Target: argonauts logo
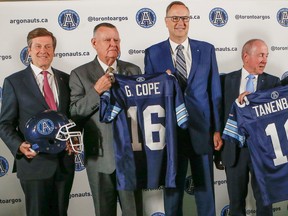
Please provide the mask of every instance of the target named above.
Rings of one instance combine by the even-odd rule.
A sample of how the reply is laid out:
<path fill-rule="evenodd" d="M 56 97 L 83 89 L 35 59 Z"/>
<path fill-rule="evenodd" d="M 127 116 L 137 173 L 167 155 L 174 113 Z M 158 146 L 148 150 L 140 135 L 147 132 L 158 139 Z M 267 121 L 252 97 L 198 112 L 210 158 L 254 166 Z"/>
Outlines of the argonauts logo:
<path fill-rule="evenodd" d="M 145 78 L 143 77 L 139 77 L 135 80 L 138 82 L 144 82 L 145 80 Z"/>
<path fill-rule="evenodd" d="M 220 216 L 229 216 L 230 214 L 230 212 L 229 205 L 226 205 L 221 211 L 221 212 Z"/>
<path fill-rule="evenodd" d="M 192 176 L 190 175 L 191 176 L 186 177 L 185 182 L 185 187 L 184 189 L 186 192 L 187 193 L 190 195 L 194 195 L 194 184 Z"/>
<path fill-rule="evenodd" d="M 285 26 L 283 27 L 288 27 L 288 8 L 284 8 L 280 9 L 277 13 L 277 19 L 280 25 Z"/>
<path fill-rule="evenodd" d="M 85 169 L 84 162 L 84 152 L 83 152 L 79 154 L 75 154 L 75 171 L 81 171 Z"/>
<path fill-rule="evenodd" d="M 29 55 L 28 50 L 28 46 L 25 47 L 21 50 L 20 57 L 21 62 L 26 66 L 28 66 L 30 64 L 31 58 Z"/>
<path fill-rule="evenodd" d="M 37 124 L 37 130 L 40 134 L 45 135 L 47 135 L 53 132 L 54 128 L 54 123 L 49 119 L 41 119 Z"/>
<path fill-rule="evenodd" d="M 279 92 L 275 91 L 274 90 L 271 94 L 271 98 L 275 100 L 279 97 Z"/>
<path fill-rule="evenodd" d="M 209 14 L 209 19 L 212 25 L 216 26 L 217 27 L 223 27 L 228 21 L 228 15 L 226 11 L 223 9 L 218 7 L 213 9 L 212 9 Z"/>
<path fill-rule="evenodd" d="M 5 157 L 0 156 L 0 177 L 4 176 L 8 171 L 9 169 L 9 164 Z"/>
<path fill-rule="evenodd" d="M 151 215 L 152 216 L 165 216 L 165 214 L 161 212 L 156 212 Z"/>
<path fill-rule="evenodd" d="M 136 15 L 136 21 L 138 24 L 140 26 L 144 28 L 149 28 L 153 26 L 156 22 L 156 14 L 151 9 L 147 8 L 143 8 L 138 11 Z"/>
<path fill-rule="evenodd" d="M 68 9 L 61 12 L 58 17 L 58 22 L 59 24 L 63 29 L 68 31 L 73 30 L 77 28 L 80 22 L 80 18 L 78 14 L 75 11 Z"/>

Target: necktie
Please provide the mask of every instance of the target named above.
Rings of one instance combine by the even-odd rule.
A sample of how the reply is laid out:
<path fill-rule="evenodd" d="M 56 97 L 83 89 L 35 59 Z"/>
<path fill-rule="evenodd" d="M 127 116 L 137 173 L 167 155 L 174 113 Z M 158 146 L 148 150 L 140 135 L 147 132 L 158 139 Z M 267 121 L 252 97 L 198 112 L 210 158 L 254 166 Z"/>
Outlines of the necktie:
<path fill-rule="evenodd" d="M 180 85 L 180 86 L 185 88 L 187 82 L 187 78 L 186 63 L 185 58 L 183 52 L 183 50 L 184 46 L 180 44 L 180 45 L 177 46 L 176 61 L 176 69 L 178 78 Z"/>
<path fill-rule="evenodd" d="M 251 74 L 250 73 L 247 77 L 248 79 L 246 85 L 246 91 L 250 92 L 251 93 L 255 92 L 254 91 L 254 86 L 253 79 L 255 79 L 255 76 Z"/>
<path fill-rule="evenodd" d="M 113 73 L 114 69 L 113 67 L 109 66 L 106 71 L 106 73 Z"/>
<path fill-rule="evenodd" d="M 47 74 L 48 76 L 48 71 L 42 71 L 43 77 L 44 75 L 43 88 L 44 96 L 46 101 L 50 108 L 50 109 L 55 110 L 57 110 L 57 108 L 54 97 L 53 93 L 49 84 Z"/>
<path fill-rule="evenodd" d="M 110 66 L 109 66 L 106 71 L 106 73 L 108 73 L 110 77 L 111 82 L 114 83 L 115 81 L 114 72 L 115 74 L 114 68 Z"/>

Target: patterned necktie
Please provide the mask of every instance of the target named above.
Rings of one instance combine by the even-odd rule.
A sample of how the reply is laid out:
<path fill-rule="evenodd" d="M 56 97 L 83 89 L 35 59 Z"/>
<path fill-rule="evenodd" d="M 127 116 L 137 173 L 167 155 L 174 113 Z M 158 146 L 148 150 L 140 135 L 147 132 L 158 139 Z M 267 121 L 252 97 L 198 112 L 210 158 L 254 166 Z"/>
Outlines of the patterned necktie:
<path fill-rule="evenodd" d="M 113 67 L 109 66 L 106 71 L 106 73 L 113 73 L 114 69 Z"/>
<path fill-rule="evenodd" d="M 55 110 L 57 110 L 57 107 L 55 101 L 54 96 L 48 81 L 48 71 L 42 71 L 43 77 L 44 75 L 43 87 L 44 97 L 46 101 L 50 108 L 50 109 Z"/>
<path fill-rule="evenodd" d="M 177 49 L 176 58 L 176 67 L 175 65 L 178 74 L 184 82 L 187 82 L 187 78 L 186 63 L 185 58 L 183 52 L 183 50 L 184 46 L 180 44 L 181 45 L 178 45 L 176 49 Z"/>
<path fill-rule="evenodd" d="M 183 45 L 178 45 L 176 49 L 177 49 L 176 58 L 176 62 L 175 66 L 176 70 L 176 76 L 178 79 L 179 84 L 183 92 L 184 91 L 185 91 L 187 84 L 187 78 L 186 63 L 184 55 L 182 49 L 184 48 Z"/>
<path fill-rule="evenodd" d="M 254 91 L 254 86 L 253 79 L 255 79 L 255 76 L 251 74 L 250 74 L 245 78 L 248 78 L 246 85 L 246 91 L 250 92 L 251 93 L 255 92 Z"/>

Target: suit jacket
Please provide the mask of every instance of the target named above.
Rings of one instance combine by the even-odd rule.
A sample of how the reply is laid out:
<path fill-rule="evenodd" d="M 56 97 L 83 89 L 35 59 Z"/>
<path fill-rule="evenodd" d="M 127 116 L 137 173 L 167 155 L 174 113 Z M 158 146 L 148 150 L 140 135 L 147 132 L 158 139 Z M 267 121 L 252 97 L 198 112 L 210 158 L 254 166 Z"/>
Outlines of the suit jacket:
<path fill-rule="evenodd" d="M 223 75 L 223 80 L 221 77 L 221 82 L 223 94 L 223 110 L 224 114 L 223 127 L 227 121 L 232 104 L 238 97 L 241 92 L 239 92 L 240 86 L 242 69 Z M 234 166 L 237 161 L 237 155 L 239 154 L 240 148 L 235 144 L 225 141 L 222 152 L 222 161 L 225 166 Z M 264 73 L 258 76 L 257 86 L 257 90 L 263 90 L 275 87 L 280 85 L 280 78 L 271 75 Z"/>
<path fill-rule="evenodd" d="M 205 154 L 213 151 L 212 133 L 221 130 L 220 121 L 221 88 L 214 46 L 206 42 L 189 39 L 190 49 L 191 47 L 192 65 L 191 70 L 187 82 L 187 86 L 184 92 L 185 103 L 190 117 L 190 125 L 188 129 L 190 134 L 190 140 L 185 140 L 188 144 L 192 143 L 193 150 L 198 154 Z M 176 73 L 171 53 L 170 42 L 167 40 L 149 47 L 145 52 L 145 73 L 162 73 L 169 69 L 174 73 Z M 179 144 L 183 145 L 184 143 Z"/>
<path fill-rule="evenodd" d="M 284 78 L 282 81 L 281 79 L 281 83 L 284 87 L 284 85 L 288 85 L 288 77 Z"/>
<path fill-rule="evenodd" d="M 97 161 L 95 171 L 110 174 L 115 170 L 115 159 L 113 145 L 113 139 L 112 124 L 101 123 L 99 117 L 99 111 L 100 97 L 94 88 L 94 85 L 100 77 L 104 75 L 104 71 L 96 57 L 94 60 L 75 69 L 71 72 L 69 85 L 71 90 L 71 117 L 84 131 L 83 139 L 86 159 L 89 159 L 90 156 L 97 156 Z M 133 64 L 119 60 L 117 62 L 117 70 L 119 74 L 128 75 L 132 75 L 141 74 L 141 69 L 137 66 Z"/>
<path fill-rule="evenodd" d="M 16 167 L 14 166 L 13 172 L 17 171 L 18 178 L 25 180 L 48 178 L 54 174 L 56 169 L 59 164 L 58 155 L 39 154 L 33 159 L 28 159 L 24 156 L 17 153 L 20 145 L 24 140 L 23 132 L 26 122 L 33 116 L 42 111 L 49 109 L 49 107 L 37 84 L 32 70 L 29 65 L 27 68 L 11 75 L 4 80 L 3 91 L 2 106 L 0 120 L 0 134 L 1 138 L 8 147 L 15 158 L 16 163 Z M 58 111 L 59 111 L 67 115 L 69 110 L 69 75 L 58 70 L 52 68 L 55 76 L 56 84 L 58 89 L 59 101 Z M 74 172 L 74 156 L 68 157 L 66 154 L 61 159 L 68 172 Z"/>

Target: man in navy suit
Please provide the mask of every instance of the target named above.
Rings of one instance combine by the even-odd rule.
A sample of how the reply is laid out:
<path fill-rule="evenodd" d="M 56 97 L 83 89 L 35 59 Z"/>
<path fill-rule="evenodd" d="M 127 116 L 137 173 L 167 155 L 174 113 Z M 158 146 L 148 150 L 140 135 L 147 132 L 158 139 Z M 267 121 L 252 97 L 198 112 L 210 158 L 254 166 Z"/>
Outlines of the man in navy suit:
<path fill-rule="evenodd" d="M 254 75 L 253 84 L 255 90 L 263 90 L 275 87 L 280 84 L 279 78 L 263 72 L 267 62 L 268 54 L 268 48 L 264 41 L 257 39 L 252 39 L 245 43 L 242 49 L 242 57 L 243 65 L 242 69 L 221 76 L 222 88 L 223 96 L 224 124 L 226 123 L 232 104 L 241 92 L 240 98 L 243 98 L 242 95 L 247 94 L 246 88 L 246 84 L 248 80 L 247 76 L 250 74 Z M 230 216 L 246 216 L 246 212 L 245 208 L 246 204 L 245 200 L 248 192 L 249 172 L 251 175 L 251 184 L 256 202 L 256 216 L 272 216 L 272 205 L 267 206 L 263 206 L 261 196 L 255 177 L 249 152 L 247 147 L 241 148 L 232 143 L 225 141 L 223 147 L 222 155 L 223 165 L 224 163 L 227 179 L 227 185 L 230 204 Z"/>
<path fill-rule="evenodd" d="M 163 72 L 169 70 L 177 76 L 182 87 L 186 105 L 188 111 L 190 116 L 190 125 L 188 130 L 178 130 L 178 159 L 177 184 L 177 188 L 173 189 L 165 189 L 164 195 L 165 216 L 183 216 L 182 203 L 184 192 L 185 179 L 189 160 L 190 162 L 194 186 L 198 216 L 215 216 L 214 182 L 213 179 L 213 151 L 221 149 L 222 143 L 220 132 L 220 116 L 221 88 L 214 46 L 206 42 L 199 41 L 188 38 L 190 15 L 189 10 L 185 4 L 179 1 L 176 1 L 169 4 L 166 10 L 165 22 L 169 32 L 169 39 L 154 45 L 145 50 L 145 72 L 149 74 Z M 185 80 L 180 82 L 180 78 L 179 74 L 176 70 L 176 59 L 177 45 L 184 45 L 184 55 L 187 75 Z"/>
<path fill-rule="evenodd" d="M 27 39 L 29 56 L 32 60 L 30 65 L 25 69 L 9 76 L 4 80 L 2 106 L 0 120 L 0 134 L 1 138 L 8 147 L 15 158 L 13 173 L 17 171 L 17 176 L 20 180 L 21 186 L 25 195 L 26 212 L 28 216 L 66 216 L 69 202 L 69 197 L 72 186 L 74 175 L 74 155 L 64 150 L 60 153 L 55 155 L 40 153 L 37 154 L 29 149 L 31 145 L 25 141 L 23 134 L 26 122 L 33 116 L 45 110 L 50 109 L 44 98 L 43 85 L 43 81 L 44 77 L 41 71 L 49 71 L 48 79 L 54 96 L 58 111 L 68 116 L 69 108 L 69 75 L 56 69 L 51 67 L 52 62 L 56 45 L 56 39 L 53 34 L 44 28 L 37 28 L 28 33 Z"/>

